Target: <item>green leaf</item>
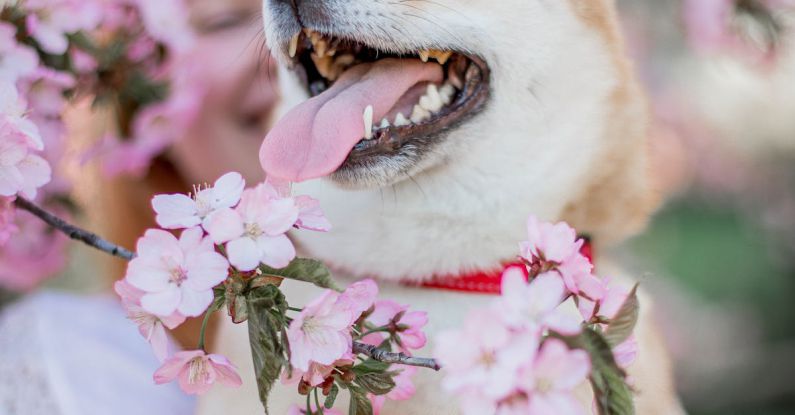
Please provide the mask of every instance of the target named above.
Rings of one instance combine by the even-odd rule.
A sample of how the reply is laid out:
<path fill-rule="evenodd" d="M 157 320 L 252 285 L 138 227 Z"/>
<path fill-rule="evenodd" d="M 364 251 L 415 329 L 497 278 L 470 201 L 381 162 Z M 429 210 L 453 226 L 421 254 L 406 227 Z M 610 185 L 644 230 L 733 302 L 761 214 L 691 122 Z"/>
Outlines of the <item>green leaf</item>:
<path fill-rule="evenodd" d="M 381 373 L 385 372 L 390 368 L 390 364 L 374 360 L 375 359 L 369 359 L 353 367 L 353 371 L 357 376 L 370 373 Z"/>
<path fill-rule="evenodd" d="M 340 389 L 335 382 L 332 386 L 330 391 L 324 402 L 324 407 L 327 409 L 331 409 L 334 405 L 340 390 Z"/>
<path fill-rule="evenodd" d="M 319 287 L 337 291 L 341 291 L 333 280 L 330 270 L 321 262 L 313 259 L 295 258 L 286 268 L 280 269 L 274 269 L 261 264 L 260 269 L 265 275 L 270 275 L 279 276 L 288 279 L 296 280 L 311 283 Z"/>
<path fill-rule="evenodd" d="M 638 285 L 636 284 L 617 313 L 615 317 L 611 319 L 604 334 L 604 338 L 610 346 L 614 347 L 624 342 L 632 335 L 639 318 L 640 306 L 637 294 Z"/>
<path fill-rule="evenodd" d="M 626 374 L 616 363 L 610 346 L 601 334 L 587 327 L 578 338 L 580 347 L 587 351 L 591 357 L 592 371 L 590 378 L 595 397 L 595 404 L 600 415 L 631 415 L 635 414 L 633 394 L 626 382 Z"/>
<path fill-rule="evenodd" d="M 373 409 L 370 401 L 366 395 L 366 391 L 358 387 L 352 386 L 350 388 L 350 395 L 351 397 L 348 415 L 373 415 Z"/>
<path fill-rule="evenodd" d="M 285 317 L 287 306 L 284 296 L 276 286 L 268 285 L 250 290 L 246 296 L 248 315 L 249 338 L 260 399 L 267 414 L 268 396 L 275 382 L 279 377 L 284 366 L 288 365 L 287 353 L 285 344 L 279 340 L 286 324 Z"/>
<path fill-rule="evenodd" d="M 393 377 L 395 373 L 385 372 L 370 372 L 359 375 L 357 375 L 354 382 L 369 392 L 375 395 L 385 395 L 396 387 Z"/>

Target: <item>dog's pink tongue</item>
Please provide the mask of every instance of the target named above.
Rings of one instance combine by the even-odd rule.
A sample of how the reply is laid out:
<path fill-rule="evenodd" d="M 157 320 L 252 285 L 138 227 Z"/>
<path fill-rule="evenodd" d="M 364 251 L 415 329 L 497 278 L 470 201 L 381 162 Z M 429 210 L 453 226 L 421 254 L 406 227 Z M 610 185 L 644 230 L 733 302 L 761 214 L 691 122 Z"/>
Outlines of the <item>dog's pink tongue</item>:
<path fill-rule="evenodd" d="M 418 60 L 383 59 L 373 64 L 363 64 L 347 70 L 330 89 L 294 108 L 275 125 L 265 139 L 260 151 L 260 161 L 268 176 L 296 182 L 325 176 L 335 171 L 344 161 L 352 149 L 364 136 L 364 123 L 363 114 L 366 107 L 372 105 L 375 126 L 412 86 L 424 81 L 438 83 L 443 79 L 441 66 L 434 63 L 423 63 Z"/>

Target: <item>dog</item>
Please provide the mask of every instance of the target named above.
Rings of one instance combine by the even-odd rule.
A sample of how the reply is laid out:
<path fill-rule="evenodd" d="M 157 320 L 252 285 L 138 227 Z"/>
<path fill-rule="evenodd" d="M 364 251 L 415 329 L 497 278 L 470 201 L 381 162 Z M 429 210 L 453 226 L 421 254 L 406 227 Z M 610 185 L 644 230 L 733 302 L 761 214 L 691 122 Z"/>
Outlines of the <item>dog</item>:
<path fill-rule="evenodd" d="M 260 158 L 268 175 L 297 182 L 294 192 L 317 197 L 335 229 L 324 235 L 295 234 L 294 239 L 302 254 L 325 261 L 339 278 L 375 278 L 381 285 L 381 295 L 429 313 L 428 338 L 444 328 L 459 327 L 466 311 L 492 301 L 490 296 L 407 286 L 440 275 L 457 275 L 476 270 L 494 270 L 518 254 L 518 242 L 526 238 L 524 225 L 530 213 L 548 221 L 565 221 L 593 240 L 597 251 L 640 230 L 658 203 L 650 171 L 647 105 L 625 57 L 613 0 L 264 0 L 266 37 L 275 57 L 295 72 L 280 77 L 284 110 L 263 144 Z M 636 332 L 640 347 L 639 359 L 629 370 L 637 392 L 638 414 L 682 414 L 662 339 L 654 327 L 650 298 L 642 296 L 643 312 Z M 199 414 L 260 413 L 245 327 L 223 323 L 215 350 L 232 357 L 246 377 L 243 389 L 217 389 L 199 401 Z M 383 414 L 457 414 L 457 405 L 440 389 L 441 374 L 423 370 L 416 376 L 417 394 L 411 401 L 387 404 Z M 293 388 L 278 386 L 272 395 L 271 413 L 284 414 L 291 402 L 306 404 Z M 288 282 L 284 288 L 292 305 L 306 304 L 318 291 Z M 631 284 L 631 280 L 597 254 L 597 272 Z M 591 407 L 587 393 L 583 397 L 584 408 Z M 416 355 L 429 355 L 432 345 Z"/>

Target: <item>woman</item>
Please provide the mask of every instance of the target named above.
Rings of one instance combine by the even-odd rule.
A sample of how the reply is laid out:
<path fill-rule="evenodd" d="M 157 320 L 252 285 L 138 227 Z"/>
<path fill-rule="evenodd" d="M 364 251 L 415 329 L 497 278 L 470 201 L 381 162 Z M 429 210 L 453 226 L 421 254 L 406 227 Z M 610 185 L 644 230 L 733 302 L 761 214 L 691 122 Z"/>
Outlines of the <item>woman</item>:
<path fill-rule="evenodd" d="M 154 193 L 189 191 L 192 183 L 210 182 L 226 171 L 240 171 L 250 183 L 262 178 L 256 157 L 271 110 L 277 97 L 259 22 L 260 0 L 188 0 L 190 23 L 196 34 L 195 48 L 187 61 L 193 63 L 192 72 L 202 81 L 206 94 L 199 107 L 198 117 L 182 138 L 154 161 L 144 178 L 121 178 L 92 187 L 90 180 L 77 180 L 77 196 L 88 214 L 88 226 L 124 246 L 133 247 L 136 239 L 154 222 L 149 200 Z M 83 266 L 75 272 L 93 275 L 111 275 L 99 278 L 105 289 L 105 295 L 88 297 L 47 292 L 33 295 L 5 309 L 0 316 L 0 404 L 0 414 L 192 414 L 194 403 L 173 385 L 154 386 L 151 375 L 160 364 L 131 322 L 127 321 L 116 297 L 111 294 L 111 283 L 123 276 L 124 264 L 118 261 L 110 272 L 91 272 Z M 194 349 L 196 339 L 180 333 L 197 334 L 198 330 L 186 323 L 183 331 L 176 333 L 177 342 Z"/>

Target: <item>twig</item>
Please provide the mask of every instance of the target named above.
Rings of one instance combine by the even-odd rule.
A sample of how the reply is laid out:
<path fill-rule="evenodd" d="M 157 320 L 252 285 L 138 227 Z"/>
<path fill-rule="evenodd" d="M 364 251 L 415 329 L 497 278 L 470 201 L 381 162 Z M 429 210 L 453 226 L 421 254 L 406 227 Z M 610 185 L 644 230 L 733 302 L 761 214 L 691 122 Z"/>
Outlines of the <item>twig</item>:
<path fill-rule="evenodd" d="M 131 260 L 135 257 L 134 253 L 124 248 L 105 240 L 97 235 L 79 228 L 66 222 L 55 215 L 43 209 L 27 199 L 21 197 L 17 197 L 14 202 L 17 207 L 27 211 L 38 217 L 49 225 L 60 231 L 72 239 L 79 241 L 107 253 L 127 260 Z"/>
<path fill-rule="evenodd" d="M 363 354 L 377 361 L 385 363 L 422 367 L 431 369 L 437 371 L 442 368 L 435 359 L 412 357 L 402 353 L 395 353 L 380 349 L 372 345 L 357 342 L 353 342 L 353 353 Z"/>

